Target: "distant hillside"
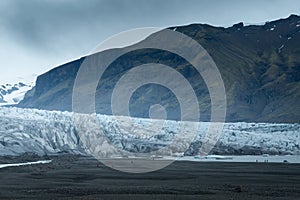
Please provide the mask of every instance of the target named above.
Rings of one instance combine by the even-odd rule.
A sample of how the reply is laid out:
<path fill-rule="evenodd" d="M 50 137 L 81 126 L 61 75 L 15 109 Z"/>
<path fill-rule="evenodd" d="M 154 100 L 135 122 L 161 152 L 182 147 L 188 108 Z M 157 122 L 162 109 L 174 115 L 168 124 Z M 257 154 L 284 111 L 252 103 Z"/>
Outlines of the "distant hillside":
<path fill-rule="evenodd" d="M 254 122 L 300 122 L 300 20 L 300 16 L 292 15 L 288 18 L 269 22 L 264 25 L 256 25 L 244 26 L 243 23 L 236 24 L 229 28 L 215 27 L 204 24 L 193 24 L 186 26 L 176 27 L 176 31 L 182 32 L 196 40 L 206 49 L 217 65 L 224 81 L 227 95 L 227 114 L 226 121 L 231 122 L 239 121 Z M 206 121 L 210 120 L 210 100 L 206 86 L 202 79 L 184 59 L 164 51 L 149 49 L 145 49 L 126 54 L 117 59 L 104 74 L 104 78 L 99 83 L 96 94 L 97 104 L 97 112 L 104 114 L 111 114 L 110 103 L 111 92 L 118 79 L 132 67 L 151 61 L 168 65 L 173 67 L 186 77 L 192 85 L 198 97 L 201 113 L 201 120 Z M 35 87 L 27 93 L 23 101 L 19 103 L 19 107 L 36 108 L 51 110 L 72 110 L 72 89 L 77 72 L 84 58 L 82 58 L 58 67 L 38 77 Z M 165 88 L 155 85 L 146 85 L 134 93 L 130 106 L 131 115 L 139 117 L 148 117 L 148 110 L 151 105 L 159 102 L 167 108 L 169 119 L 177 119 L 180 114 L 178 103 L 173 94 Z"/>

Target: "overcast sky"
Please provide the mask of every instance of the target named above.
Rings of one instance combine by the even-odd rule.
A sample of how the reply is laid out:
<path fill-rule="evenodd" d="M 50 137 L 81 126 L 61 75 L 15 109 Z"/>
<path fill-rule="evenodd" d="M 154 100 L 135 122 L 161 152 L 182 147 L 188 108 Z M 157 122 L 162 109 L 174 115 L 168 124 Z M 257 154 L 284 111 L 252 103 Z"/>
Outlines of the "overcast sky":
<path fill-rule="evenodd" d="M 25 0 L 0 0 L 0 56 L 1 62 L 0 83 L 22 81 L 21 76 L 27 80 L 34 74 L 41 74 L 61 64 L 81 57 L 87 54 L 101 42 L 110 36 L 129 29 L 143 27 L 166 27 L 174 25 L 181 25 L 193 23 L 206 23 L 217 26 L 230 26 L 235 23 L 242 21 L 248 23 L 259 23 L 287 17 L 291 14 L 299 14 L 300 8 L 300 0 L 193 0 Z"/>

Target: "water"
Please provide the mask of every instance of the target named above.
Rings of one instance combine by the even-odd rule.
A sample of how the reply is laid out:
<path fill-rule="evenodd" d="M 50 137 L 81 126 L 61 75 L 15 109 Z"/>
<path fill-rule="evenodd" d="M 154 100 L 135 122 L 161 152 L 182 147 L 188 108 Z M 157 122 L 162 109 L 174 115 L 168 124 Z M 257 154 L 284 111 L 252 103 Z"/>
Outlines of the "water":
<path fill-rule="evenodd" d="M 51 160 L 45 160 L 41 161 L 31 162 L 22 163 L 6 164 L 0 164 L 0 168 L 11 167 L 15 167 L 28 165 L 39 164 L 45 164 L 50 163 L 53 161 Z"/>
<path fill-rule="evenodd" d="M 240 156 L 222 156 L 221 158 L 217 159 L 218 158 L 213 156 L 209 157 L 201 157 L 185 156 L 179 159 L 179 160 L 186 161 L 207 162 L 255 162 L 263 163 L 261 162 L 276 163 L 300 163 L 300 155 L 244 155 Z"/>

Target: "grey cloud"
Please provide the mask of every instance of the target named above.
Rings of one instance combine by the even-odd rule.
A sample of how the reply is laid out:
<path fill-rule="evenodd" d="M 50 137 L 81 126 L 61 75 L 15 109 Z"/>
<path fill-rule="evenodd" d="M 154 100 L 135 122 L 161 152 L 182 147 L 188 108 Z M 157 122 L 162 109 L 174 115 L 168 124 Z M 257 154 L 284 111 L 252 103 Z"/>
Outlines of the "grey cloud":
<path fill-rule="evenodd" d="M 113 33 L 130 28 L 145 26 L 164 26 L 190 22 L 204 22 L 223 25 L 228 25 L 234 21 L 241 21 L 246 15 L 250 14 L 259 18 L 269 13 L 260 13 L 262 9 L 271 11 L 275 4 L 281 5 L 284 2 L 288 4 L 289 1 L 261 1 L 256 0 L 245 3 L 244 1 L 232 0 L 227 1 L 211 0 L 191 0 L 187 1 L 183 0 L 100 0 L 91 0 L 87 1 L 75 0 L 63 0 L 53 1 L 29 0 L 25 1 L 19 0 L 6 1 L 6 6 L 1 9 L 1 18 L 2 24 L 12 37 L 26 45 L 42 48 L 46 48 L 54 50 L 61 49 L 59 44 L 66 45 L 70 45 L 75 42 L 84 42 L 89 43 L 86 38 L 93 39 L 97 36 L 107 36 Z M 284 8 L 278 6 L 276 12 Z"/>

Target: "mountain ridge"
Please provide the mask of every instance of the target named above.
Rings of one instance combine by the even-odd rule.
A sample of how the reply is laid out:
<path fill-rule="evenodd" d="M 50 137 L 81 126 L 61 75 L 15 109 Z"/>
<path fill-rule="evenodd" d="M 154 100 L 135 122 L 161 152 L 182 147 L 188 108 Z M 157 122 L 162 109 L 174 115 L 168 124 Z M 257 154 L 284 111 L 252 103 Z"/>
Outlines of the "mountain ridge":
<path fill-rule="evenodd" d="M 300 41 L 300 16 L 292 15 L 290 17 L 269 22 L 264 25 L 250 25 L 246 26 L 242 23 L 238 23 L 228 28 L 211 26 L 206 24 L 193 24 L 185 26 L 168 28 L 185 34 L 200 43 L 207 51 L 213 59 L 218 67 L 224 81 L 228 100 L 226 121 L 231 122 L 241 121 L 250 122 L 300 122 L 300 66 Z M 195 89 L 199 102 L 202 117 L 201 121 L 210 121 L 210 102 L 207 89 L 201 77 L 195 75 L 195 71 L 189 65 L 179 58 L 161 51 L 148 50 L 146 51 L 138 51 L 124 55 L 111 66 L 111 70 L 107 72 L 104 81 L 100 82 L 97 89 L 96 98 L 102 95 L 105 99 L 96 106 L 97 111 L 102 114 L 111 114 L 109 107 L 110 100 L 109 91 L 114 84 L 107 84 L 106 80 L 112 82 L 128 70 L 125 66 L 135 66 L 148 61 L 155 61 L 170 65 L 175 62 L 174 68 L 196 85 Z M 84 60 L 83 58 L 64 64 L 45 73 L 37 78 L 36 87 L 26 94 L 24 100 L 19 103 L 18 107 L 37 108 L 51 110 L 71 110 L 72 96 L 72 90 L 77 71 Z M 167 101 L 174 98 L 167 89 L 151 86 L 146 86 L 136 93 L 131 104 L 133 116 L 147 118 L 147 110 L 151 104 L 157 103 L 156 95 L 166 100 L 160 103 L 167 106 Z M 178 103 L 172 100 L 169 110 L 170 114 L 169 119 L 177 120 L 180 113 L 176 110 Z M 145 97 L 154 101 L 142 104 L 141 99 Z M 155 89 L 159 92 L 144 96 Z"/>
<path fill-rule="evenodd" d="M 22 82 L 18 82 L 20 83 L 12 84 L 1 84 L 0 87 L 0 106 L 3 105 L 11 105 L 19 103 L 24 97 L 25 93 L 33 87 L 32 85 L 33 85 L 32 83 L 26 84 Z"/>

